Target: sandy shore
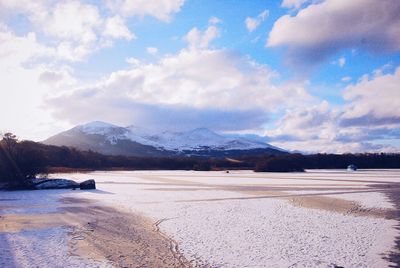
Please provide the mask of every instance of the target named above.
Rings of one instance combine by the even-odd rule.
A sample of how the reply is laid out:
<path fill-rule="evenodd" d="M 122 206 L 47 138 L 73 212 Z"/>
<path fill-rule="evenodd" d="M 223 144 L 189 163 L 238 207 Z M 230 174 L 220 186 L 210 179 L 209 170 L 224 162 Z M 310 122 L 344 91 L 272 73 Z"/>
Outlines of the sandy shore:
<path fill-rule="evenodd" d="M 136 215 L 132 213 L 125 213 L 103 205 L 96 204 L 91 200 L 67 197 L 60 200 L 62 205 L 56 206 L 57 212 L 34 214 L 4 214 L 0 216 L 0 234 L 19 233 L 26 231 L 40 232 L 44 230 L 55 228 L 62 228 L 68 231 L 68 236 L 64 242 L 68 244 L 67 257 L 76 257 L 76 261 L 64 263 L 62 266 L 66 265 L 72 267 L 76 266 L 83 267 L 93 266 L 98 267 L 191 267 L 190 263 L 180 253 L 176 242 L 161 232 L 158 227 L 158 222 L 153 222 L 141 215 Z M 0 257 L 0 267 L 52 267 L 41 257 L 24 256 L 30 259 L 40 260 L 37 262 L 26 263 L 23 256 L 18 260 L 11 260 L 5 261 L 5 254 L 15 255 L 5 249 L 6 245 L 3 242 Z M 51 250 L 46 247 L 46 236 L 41 243 L 42 250 Z M 27 254 L 41 254 L 41 251 L 32 251 Z"/>

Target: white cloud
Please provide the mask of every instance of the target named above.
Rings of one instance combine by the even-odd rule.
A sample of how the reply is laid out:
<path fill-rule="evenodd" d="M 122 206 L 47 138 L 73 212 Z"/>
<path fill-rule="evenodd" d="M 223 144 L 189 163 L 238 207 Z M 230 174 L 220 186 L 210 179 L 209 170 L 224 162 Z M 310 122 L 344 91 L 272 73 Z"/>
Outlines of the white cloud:
<path fill-rule="evenodd" d="M 39 82 L 53 88 L 59 89 L 72 87 L 76 85 L 77 81 L 74 77 L 72 68 L 71 68 L 67 66 L 45 66 L 47 67 L 42 66 L 43 70 L 40 74 L 38 78 Z"/>
<path fill-rule="evenodd" d="M 210 107 L 228 109 L 239 106 L 245 108 L 257 107 L 261 108 L 268 104 L 270 109 L 277 97 L 280 101 L 282 96 L 264 94 L 267 90 L 279 91 L 270 85 L 270 80 L 275 74 L 267 68 L 256 64 L 252 62 L 238 58 L 223 51 L 217 50 L 182 50 L 179 54 L 165 57 L 157 64 L 142 65 L 132 70 L 113 72 L 105 84 L 115 94 L 116 89 L 134 101 L 152 104 L 175 105 L 185 105 L 200 108 Z M 249 94 L 254 96 L 248 104 L 244 104 L 243 99 Z"/>
<path fill-rule="evenodd" d="M 35 19 L 34 23 L 36 23 L 45 34 L 64 40 L 75 41 L 84 44 L 88 44 L 96 41 L 97 37 L 94 29 L 98 27 L 102 24 L 102 19 L 96 6 L 81 3 L 77 1 L 71 1 L 69 2 L 58 2 L 49 13 L 39 20 Z"/>
<path fill-rule="evenodd" d="M 245 20 L 245 24 L 247 29 L 248 29 L 249 32 L 252 32 L 253 31 L 258 27 L 259 23 L 256 19 L 249 17 L 248 16 Z"/>
<path fill-rule="evenodd" d="M 264 10 L 264 11 L 260 13 L 257 17 L 253 18 L 254 17 L 248 17 L 245 19 L 245 23 L 246 27 L 249 32 L 253 32 L 269 15 L 269 10 Z"/>
<path fill-rule="evenodd" d="M 209 24 L 217 24 L 222 23 L 222 20 L 217 17 L 211 17 L 209 20 Z"/>
<path fill-rule="evenodd" d="M 105 80 L 90 86 L 82 87 L 51 100 L 49 104 L 59 118 L 70 120 L 74 123 L 96 119 L 110 120 L 108 116 L 112 116 L 116 122 L 165 127 L 166 121 L 170 125 L 176 125 L 182 128 L 192 127 L 201 125 L 224 130 L 256 129 L 261 127 L 267 121 L 269 112 L 277 112 L 286 108 L 313 102 L 313 99 L 300 84 L 290 84 L 275 86 L 272 81 L 277 74 L 266 66 L 258 64 L 246 57 L 240 57 L 224 50 L 194 49 L 182 49 L 178 54 L 165 56 L 157 64 L 140 64 L 131 69 L 114 72 Z M 89 99 L 91 106 L 86 105 Z"/>
<path fill-rule="evenodd" d="M 30 32 L 25 36 L 18 37 L 9 29 L 3 25 L 3 31 L 0 31 L 0 59 L 4 66 L 18 66 L 22 63 L 35 60 L 35 59 L 48 56 L 50 57 L 55 54 L 55 50 L 42 45 L 37 42 L 36 34 L 34 32 Z"/>
<path fill-rule="evenodd" d="M 331 64 L 336 65 L 337 65 L 342 68 L 346 63 L 346 58 L 344 57 L 340 57 L 340 58 L 331 62 Z"/>
<path fill-rule="evenodd" d="M 400 81 L 400 67 L 398 67 L 393 74 L 385 74 L 375 75 L 372 79 L 365 75 L 357 84 L 346 87 L 344 94 L 344 99 L 348 102 L 342 119 L 347 121 L 346 124 L 374 125 L 381 124 L 389 125 L 394 124 L 400 126 L 400 108 L 399 103 L 400 93 L 399 89 Z"/>
<path fill-rule="evenodd" d="M 338 59 L 338 64 L 341 68 L 342 67 L 344 66 L 346 62 L 346 58 L 342 57 Z"/>
<path fill-rule="evenodd" d="M 381 76 L 385 73 L 393 69 L 393 67 L 392 62 L 391 64 L 390 62 L 378 68 L 373 71 L 373 76 L 376 77 Z"/>
<path fill-rule="evenodd" d="M 113 16 L 115 17 L 108 18 L 105 20 L 105 24 L 103 33 L 101 33 L 105 36 L 109 36 L 116 39 L 119 38 L 124 38 L 128 40 L 131 40 L 136 38 L 136 37 L 128 28 L 123 20 L 120 16 Z"/>
<path fill-rule="evenodd" d="M 32 27 L 37 33 L 46 37 L 41 40 L 55 49 L 58 58 L 70 61 L 79 61 L 83 60 L 92 53 L 104 47 L 108 47 L 112 45 L 114 39 L 118 39 L 122 38 L 130 40 L 135 38 L 134 34 L 130 32 L 123 19 L 119 16 L 115 16 L 107 18 L 102 16 L 97 6 L 90 4 L 85 4 L 78 1 L 6 1 L 2 0 L 0 4 L 1 12 L 3 15 L 0 20 L 15 16 L 22 16 L 30 22 Z"/>
<path fill-rule="evenodd" d="M 45 3 L 47 1 L 41 0 L 34 1 L 28 0 L 0 0 L 0 18 L 5 19 L 10 16 L 15 14 L 22 15 L 29 15 L 30 19 L 33 20 L 37 19 L 38 20 L 42 17 L 47 15 Z"/>
<path fill-rule="evenodd" d="M 154 47 L 147 47 L 146 50 L 148 54 L 152 55 L 156 55 L 158 52 L 158 48 Z"/>
<path fill-rule="evenodd" d="M 301 140 L 314 141 L 317 139 L 323 139 L 334 140 L 334 132 L 332 128 L 332 120 L 336 117 L 327 101 L 323 101 L 309 106 L 302 106 L 287 110 L 285 115 L 280 119 L 278 128 L 266 132 L 267 135 L 273 137 L 280 137 L 284 136 L 286 140 Z"/>
<path fill-rule="evenodd" d="M 340 154 L 347 153 L 372 153 L 391 152 L 393 153 L 398 152 L 399 148 L 394 146 L 387 145 L 381 144 L 376 144 L 372 142 L 363 142 L 358 140 L 345 142 L 339 141 L 329 141 L 321 139 L 314 139 L 313 142 L 301 140 L 297 141 L 274 141 L 273 144 L 278 147 L 288 149 L 286 150 L 299 151 L 305 153 L 336 153 Z"/>
<path fill-rule="evenodd" d="M 325 100 L 318 104 L 309 106 L 300 107 L 288 110 L 284 116 L 279 120 L 277 129 L 266 131 L 265 133 L 274 145 L 291 150 L 300 150 L 304 152 L 314 153 L 319 152 L 335 153 L 360 152 L 391 152 L 398 151 L 399 147 L 385 144 L 384 140 L 397 139 L 400 132 L 400 128 L 390 128 L 379 126 L 362 127 L 358 126 L 344 126 L 341 124 L 344 107 L 331 107 Z"/>
<path fill-rule="evenodd" d="M 114 12 L 123 16 L 127 17 L 134 16 L 138 16 L 143 17 L 147 15 L 152 16 L 160 20 L 165 21 L 170 21 L 172 14 L 179 12 L 185 1 L 183 0 L 106 0 L 107 6 Z"/>
<path fill-rule="evenodd" d="M 128 58 L 125 60 L 125 61 L 130 64 L 135 65 L 139 65 L 141 63 L 140 60 L 132 57 Z"/>
<path fill-rule="evenodd" d="M 283 46 L 288 47 L 290 60 L 295 63 L 314 62 L 318 62 L 342 49 L 349 48 L 361 48 L 376 53 L 380 53 L 384 51 L 400 51 L 400 20 L 398 15 L 400 11 L 400 1 L 394 0 L 379 1 L 371 0 L 355 0 L 349 1 L 327 0 L 320 3 L 309 5 L 298 12 L 295 16 L 285 15 L 279 18 L 275 23 L 270 33 L 266 44 L 268 47 Z"/>
<path fill-rule="evenodd" d="M 298 9 L 304 4 L 310 1 L 311 0 L 283 0 L 281 4 L 281 6 L 286 8 L 293 9 Z"/>
<path fill-rule="evenodd" d="M 75 82 L 70 73 L 69 68 L 62 66 L 57 66 L 41 63 L 41 59 L 53 57 L 57 54 L 54 49 L 38 44 L 35 33 L 29 33 L 24 36 L 17 36 L 8 29 L 3 26 L 0 32 L 0 84 L 2 85 L 0 89 L 0 106 L 2 110 L 0 114 L 0 121 L 1 131 L 7 130 L 14 132 L 19 135 L 29 133 L 29 138 L 44 138 L 47 134 L 48 129 L 60 124 L 52 119 L 42 102 L 44 97 L 49 95 L 58 90 L 62 90 L 71 86 L 75 86 Z"/>
<path fill-rule="evenodd" d="M 215 39 L 220 36 L 219 35 L 219 31 L 217 27 L 213 25 L 211 25 L 203 32 L 202 32 L 196 28 L 197 27 L 191 29 L 184 38 L 189 44 L 190 48 L 198 48 L 203 49 L 208 48 L 209 44 Z"/>
<path fill-rule="evenodd" d="M 343 105 L 334 107 L 323 101 L 314 105 L 305 105 L 286 110 L 286 114 L 277 122 L 277 128 L 266 132 L 267 136 L 278 146 L 294 150 L 299 149 L 312 152 L 336 152 L 341 153 L 348 152 L 383 151 L 392 152 L 400 149 L 397 145 L 390 145 L 384 140 L 397 140 L 400 134 L 400 109 L 398 103 L 400 94 L 398 88 L 400 81 L 400 66 L 393 73 L 374 75 L 375 76 L 363 75 L 356 84 L 345 87 L 342 97 L 347 101 Z M 351 79 L 345 77 L 347 82 Z"/>
<path fill-rule="evenodd" d="M 342 77 L 341 81 L 346 82 L 348 82 L 352 80 L 353 79 L 349 76 L 346 76 Z"/>

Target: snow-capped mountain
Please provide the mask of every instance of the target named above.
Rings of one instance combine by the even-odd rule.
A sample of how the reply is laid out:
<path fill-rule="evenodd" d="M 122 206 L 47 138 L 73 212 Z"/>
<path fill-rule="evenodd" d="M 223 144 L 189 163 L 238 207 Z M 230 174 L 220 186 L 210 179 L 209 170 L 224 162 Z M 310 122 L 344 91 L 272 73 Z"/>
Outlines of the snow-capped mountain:
<path fill-rule="evenodd" d="M 285 151 L 260 141 L 253 140 L 238 136 L 228 136 L 216 133 L 205 128 L 198 128 L 190 131 L 178 132 L 166 131 L 155 133 L 145 129 L 134 126 L 122 127 L 102 122 L 97 121 L 86 124 L 77 126 L 67 131 L 58 134 L 44 141 L 45 144 L 72 146 L 80 149 L 97 151 L 102 153 L 109 154 L 135 155 L 142 156 L 160 156 L 186 154 L 208 155 L 203 152 L 226 152 L 235 151 L 236 153 L 246 151 L 277 153 L 283 153 Z"/>

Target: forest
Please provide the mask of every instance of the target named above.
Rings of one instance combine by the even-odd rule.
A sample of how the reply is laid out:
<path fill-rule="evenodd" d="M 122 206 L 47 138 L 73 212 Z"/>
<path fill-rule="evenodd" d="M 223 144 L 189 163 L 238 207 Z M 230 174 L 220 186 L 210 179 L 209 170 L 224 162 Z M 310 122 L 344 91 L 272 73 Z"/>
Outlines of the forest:
<path fill-rule="evenodd" d="M 226 158 L 180 157 L 151 158 L 103 155 L 92 151 L 81 151 L 74 148 L 53 146 L 30 141 L 19 141 L 16 136 L 11 133 L 5 133 L 0 141 L 0 183 L 24 187 L 29 180 L 37 176 L 45 176 L 49 173 L 70 170 L 194 170 L 208 171 L 213 170 L 245 169 L 260 172 L 301 172 L 307 169 L 345 169 L 348 165 L 353 164 L 362 169 L 393 168 L 400 168 L 400 154 L 371 153 L 357 154 L 315 154 L 309 155 L 295 154 L 252 156 L 238 157 L 234 159 Z"/>

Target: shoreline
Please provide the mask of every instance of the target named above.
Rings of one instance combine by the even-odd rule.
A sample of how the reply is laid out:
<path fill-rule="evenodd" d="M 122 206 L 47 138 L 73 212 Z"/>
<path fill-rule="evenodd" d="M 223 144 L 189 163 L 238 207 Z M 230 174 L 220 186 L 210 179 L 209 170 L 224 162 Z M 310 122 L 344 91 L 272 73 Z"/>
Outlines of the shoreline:
<path fill-rule="evenodd" d="M 174 241 L 161 233 L 152 221 L 140 215 L 120 211 L 115 208 L 103 205 L 97 205 L 89 208 L 76 207 L 66 208 L 65 210 L 75 214 L 80 214 L 90 217 L 86 225 L 84 221 L 80 228 L 75 228 L 73 235 L 76 237 L 83 237 L 84 239 L 78 241 L 76 245 L 78 252 L 89 253 L 93 251 L 98 252 L 98 255 L 110 261 L 118 267 L 130 267 L 134 266 L 141 267 L 178 267 L 187 268 L 191 267 L 189 263 L 177 249 Z M 64 198 L 63 202 L 74 204 L 79 203 L 90 203 L 90 200 L 71 198 Z"/>
<path fill-rule="evenodd" d="M 59 207 L 56 212 L 36 214 L 0 214 L 0 234 L 15 234 L 27 232 L 42 232 L 53 229 L 62 228 L 67 235 L 65 241 L 68 245 L 68 255 L 65 259 L 74 258 L 73 264 L 80 263 L 93 263 L 107 267 L 175 267 L 190 268 L 190 264 L 179 251 L 176 242 L 161 233 L 154 223 L 141 215 L 123 212 L 111 207 L 93 202 L 87 199 L 66 197 L 60 199 L 60 204 L 67 205 Z M 30 263 L 34 266 L 41 266 L 41 263 Z M 30 252 L 30 254 L 41 254 L 38 252 Z M 40 241 L 44 245 L 47 241 Z"/>

